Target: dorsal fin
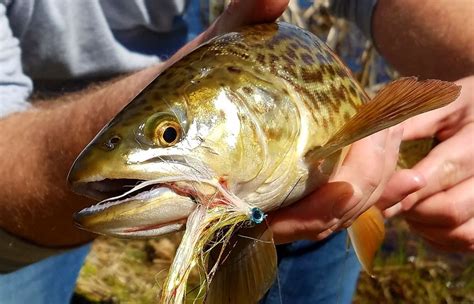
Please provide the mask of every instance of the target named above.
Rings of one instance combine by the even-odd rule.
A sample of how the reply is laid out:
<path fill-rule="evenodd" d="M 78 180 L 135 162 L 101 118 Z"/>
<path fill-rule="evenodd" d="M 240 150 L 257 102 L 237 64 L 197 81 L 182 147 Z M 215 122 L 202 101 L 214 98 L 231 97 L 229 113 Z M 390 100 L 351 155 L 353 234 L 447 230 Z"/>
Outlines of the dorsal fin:
<path fill-rule="evenodd" d="M 407 77 L 391 82 L 385 87 L 370 101 L 359 108 L 357 113 L 346 122 L 341 129 L 331 136 L 327 143 L 308 152 L 311 158 L 321 159 L 360 139 L 387 128 L 395 125 L 413 116 L 447 105 L 456 99 L 460 93 L 460 86 L 453 83 L 437 80 L 427 80 L 419 81 L 414 77 Z"/>

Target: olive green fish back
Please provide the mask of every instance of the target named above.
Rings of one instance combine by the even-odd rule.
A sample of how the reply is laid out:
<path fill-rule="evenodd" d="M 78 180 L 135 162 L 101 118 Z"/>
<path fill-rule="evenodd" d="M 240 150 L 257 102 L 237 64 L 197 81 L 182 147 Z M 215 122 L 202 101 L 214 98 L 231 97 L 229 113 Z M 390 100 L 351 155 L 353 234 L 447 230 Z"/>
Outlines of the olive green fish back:
<path fill-rule="evenodd" d="M 222 73 L 213 75 L 209 72 L 219 66 L 226 66 L 229 75 L 242 73 L 242 67 L 250 68 L 253 74 L 269 81 L 285 81 L 289 86 L 282 91 L 288 94 L 292 91 L 296 92 L 298 98 L 305 104 L 319 128 L 317 136 L 327 138 L 342 126 L 351 116 L 355 114 L 358 107 L 369 100 L 363 89 L 359 85 L 352 76 L 350 71 L 339 59 L 318 37 L 295 26 L 284 23 L 271 23 L 242 28 L 240 31 L 226 34 L 216 38 L 199 47 L 164 72 L 155 80 L 155 84 L 148 88 L 153 90 L 154 94 L 147 94 L 147 100 L 143 103 L 148 103 L 150 111 L 156 99 L 170 94 L 178 97 L 183 86 L 204 77 L 209 78 L 215 77 L 218 83 Z"/>

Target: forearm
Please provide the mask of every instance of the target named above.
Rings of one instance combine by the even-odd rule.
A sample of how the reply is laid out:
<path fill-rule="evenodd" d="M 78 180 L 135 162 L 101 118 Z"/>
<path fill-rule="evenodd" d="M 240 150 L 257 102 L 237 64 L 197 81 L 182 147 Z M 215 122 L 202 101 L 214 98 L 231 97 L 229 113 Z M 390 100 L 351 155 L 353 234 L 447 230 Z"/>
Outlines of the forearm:
<path fill-rule="evenodd" d="M 472 19 L 474 15 L 474 7 L 471 0 L 461 0 L 453 1 L 449 0 L 425 1 L 401 0 L 379 0 L 372 17 L 372 37 L 379 51 L 392 65 L 404 75 L 415 75 L 425 78 L 437 78 L 447 80 L 456 80 L 474 73 L 474 35 Z"/>
<path fill-rule="evenodd" d="M 99 88 L 90 89 L 84 92 L 64 97 L 54 101 L 43 102 L 31 110 L 12 115 L 0 121 L 0 129 L 2 133 L 0 137 L 0 188 L 2 192 L 0 199 L 0 228 L 39 244 L 53 246 L 64 246 L 77 244 L 87 240 L 90 236 L 74 227 L 71 214 L 86 206 L 90 205 L 91 201 L 73 194 L 68 188 L 66 179 L 69 168 L 77 155 L 102 127 L 109 120 L 158 73 L 160 67 L 153 67 Z"/>

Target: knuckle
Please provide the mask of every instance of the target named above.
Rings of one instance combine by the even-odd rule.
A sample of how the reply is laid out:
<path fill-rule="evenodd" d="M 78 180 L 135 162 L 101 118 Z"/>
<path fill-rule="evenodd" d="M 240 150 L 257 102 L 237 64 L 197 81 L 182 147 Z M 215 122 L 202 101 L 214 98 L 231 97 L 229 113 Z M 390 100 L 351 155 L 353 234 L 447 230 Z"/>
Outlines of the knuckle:
<path fill-rule="evenodd" d="M 447 207 L 446 214 L 446 220 L 448 225 L 450 225 L 454 226 L 462 224 L 464 221 L 464 217 L 463 213 L 459 208 L 457 201 L 447 195 L 446 192 L 442 192 L 439 194 L 444 203 Z"/>

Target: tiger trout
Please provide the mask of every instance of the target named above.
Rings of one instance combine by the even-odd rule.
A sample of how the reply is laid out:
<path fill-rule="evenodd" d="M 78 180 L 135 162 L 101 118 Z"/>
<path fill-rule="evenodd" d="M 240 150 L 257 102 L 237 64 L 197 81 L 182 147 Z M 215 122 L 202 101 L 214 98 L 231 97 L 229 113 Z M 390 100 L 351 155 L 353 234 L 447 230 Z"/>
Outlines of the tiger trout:
<path fill-rule="evenodd" d="M 69 182 L 75 192 L 103 201 L 77 213 L 74 218 L 80 227 L 101 234 L 127 238 L 153 237 L 185 229 L 184 236 L 161 292 L 161 303 L 184 303 L 187 293 L 186 284 L 190 271 L 195 268 L 201 273 L 202 283 L 198 290 L 199 298 L 208 303 L 256 303 L 274 282 L 276 271 L 276 255 L 271 233 L 265 224 L 265 217 L 268 212 L 291 204 L 327 182 L 336 171 L 348 147 L 357 140 L 399 123 L 412 116 L 441 107 L 455 100 L 461 89 L 454 84 L 437 80 L 419 81 L 415 78 L 402 78 L 387 85 L 371 100 L 338 57 L 316 36 L 290 24 L 273 23 L 245 27 L 238 31 L 225 34 L 208 41 L 165 70 L 124 108 L 95 138 L 78 157 L 69 173 Z M 349 229 L 349 235 L 361 264 L 370 273 L 373 257 L 384 237 L 383 220 L 379 210 L 373 207 L 358 218 Z"/>

